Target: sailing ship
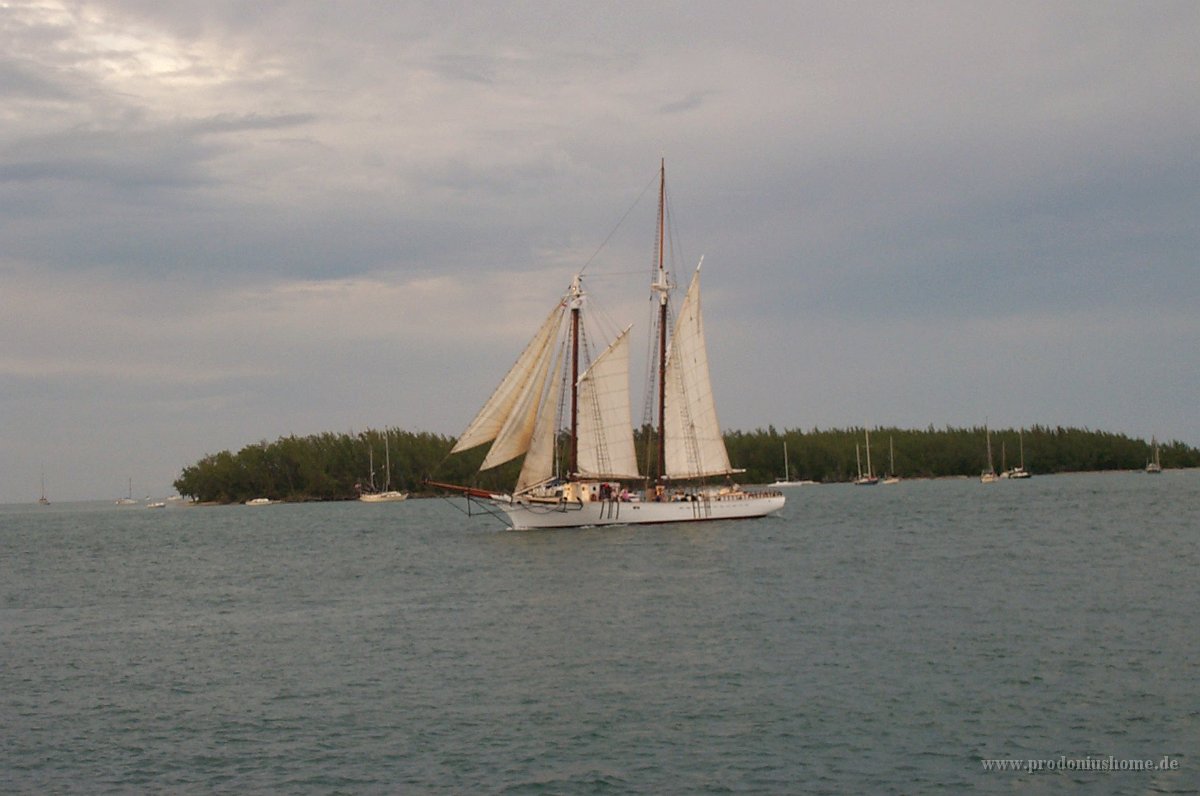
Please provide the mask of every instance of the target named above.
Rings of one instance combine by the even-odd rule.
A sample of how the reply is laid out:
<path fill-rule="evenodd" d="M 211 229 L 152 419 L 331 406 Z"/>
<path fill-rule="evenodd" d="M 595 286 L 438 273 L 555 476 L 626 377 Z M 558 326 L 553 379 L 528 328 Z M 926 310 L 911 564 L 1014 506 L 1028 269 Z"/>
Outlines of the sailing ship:
<path fill-rule="evenodd" d="M 779 491 L 745 491 L 731 479 L 743 470 L 732 468 L 719 427 L 710 379 L 700 299 L 700 266 L 696 268 L 670 331 L 672 281 L 664 260 L 666 233 L 665 163 L 659 170 L 658 224 L 651 293 L 655 302 L 656 332 L 653 377 L 656 414 L 654 478 L 641 474 L 635 448 L 629 398 L 629 325 L 599 355 L 587 363 L 586 300 L 582 272 L 576 275 L 514 365 L 454 445 L 452 455 L 491 442 L 482 471 L 525 455 L 513 492 L 499 493 L 467 486 L 427 481 L 430 486 L 456 491 L 496 514 L 513 530 L 705 521 L 762 517 L 782 509 L 786 499 Z M 559 457 L 559 429 L 566 427 L 564 454 Z M 721 487 L 707 484 L 708 479 L 723 479 Z"/>
<path fill-rule="evenodd" d="M 373 448 L 369 446 L 368 450 L 369 454 L 370 484 L 369 490 L 361 490 L 359 496 L 359 501 L 371 503 L 392 502 L 402 501 L 408 499 L 408 493 L 392 489 L 391 484 L 390 450 L 388 436 L 385 431 L 385 482 L 383 490 L 376 490 L 374 485 Z"/>
<path fill-rule="evenodd" d="M 862 467 L 861 460 L 859 456 L 859 449 L 856 443 L 856 460 L 858 467 L 858 477 L 852 482 L 856 485 L 874 485 L 878 484 L 880 479 L 874 475 L 871 463 L 870 453 L 869 430 L 865 430 L 865 440 L 867 467 L 865 473 Z"/>
<path fill-rule="evenodd" d="M 41 476 L 41 494 L 37 502 L 41 505 L 49 505 L 50 502 L 45 493 L 44 478 L 44 469 Z"/>
<path fill-rule="evenodd" d="M 994 468 L 993 461 L 991 443 L 990 430 L 985 423 L 985 430 L 987 442 L 987 468 L 981 472 L 980 483 L 995 483 L 999 478 Z"/>
<path fill-rule="evenodd" d="M 1152 436 L 1153 455 L 1153 459 L 1147 462 L 1145 469 L 1146 474 L 1162 474 L 1162 467 L 1160 461 L 1159 448 L 1156 437 Z"/>

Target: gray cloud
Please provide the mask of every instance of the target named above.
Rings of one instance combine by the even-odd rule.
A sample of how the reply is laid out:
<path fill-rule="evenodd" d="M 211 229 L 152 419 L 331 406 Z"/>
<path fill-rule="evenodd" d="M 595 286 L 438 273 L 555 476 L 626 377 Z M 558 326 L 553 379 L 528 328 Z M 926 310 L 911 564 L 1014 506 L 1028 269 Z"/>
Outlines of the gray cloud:
<path fill-rule="evenodd" d="M 180 467 L 207 452 L 281 434 L 392 424 L 456 434 L 514 355 L 522 337 L 583 262 L 620 320 L 641 323 L 655 218 L 645 198 L 608 239 L 666 155 L 682 273 L 704 255 L 721 419 L 732 427 L 868 423 L 1067 423 L 1200 441 L 1185 395 L 1194 394 L 1200 324 L 1192 318 L 1197 297 L 1200 96 L 1193 90 L 1200 11 L 1193 3 L 1126 4 L 940 3 L 894 7 L 829 3 L 665 4 L 516 3 L 467 13 L 455 4 L 169 3 L 123 0 L 88 6 L 11 5 L 0 10 L 6 52 L 0 62 L 0 319 L 4 500 L 26 500 L 42 463 L 73 497 L 120 495 L 128 477 L 165 487 Z"/>

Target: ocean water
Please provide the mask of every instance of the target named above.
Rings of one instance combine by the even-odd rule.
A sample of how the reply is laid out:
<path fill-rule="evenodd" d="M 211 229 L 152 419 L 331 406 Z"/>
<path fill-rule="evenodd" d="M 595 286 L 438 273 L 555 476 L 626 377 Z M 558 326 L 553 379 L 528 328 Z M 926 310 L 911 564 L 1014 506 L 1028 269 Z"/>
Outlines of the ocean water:
<path fill-rule="evenodd" d="M 1200 472 L 1053 476 L 984 486 L 974 481 L 909 482 L 878 487 L 812 486 L 792 489 L 783 514 L 763 520 L 676 526 L 514 533 L 438 499 L 374 505 L 356 503 L 147 509 L 99 504 L 0 506 L 0 793 L 962 793 L 1198 793 L 1200 766 Z M 1020 770 L 987 770 L 997 759 Z M 1158 770 L 1125 770 L 1148 759 Z"/>

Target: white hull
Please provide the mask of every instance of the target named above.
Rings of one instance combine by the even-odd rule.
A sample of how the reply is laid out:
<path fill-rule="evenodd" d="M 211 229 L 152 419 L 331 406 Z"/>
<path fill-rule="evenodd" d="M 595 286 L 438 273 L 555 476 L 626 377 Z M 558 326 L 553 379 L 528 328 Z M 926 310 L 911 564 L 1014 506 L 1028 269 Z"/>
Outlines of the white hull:
<path fill-rule="evenodd" d="M 512 529 L 517 530 L 689 522 L 757 518 L 779 511 L 785 505 L 785 498 L 782 494 L 765 493 L 761 495 L 741 495 L 684 501 L 636 501 L 602 500 L 580 502 L 540 503 L 493 501 L 493 505 L 506 515 Z"/>
<path fill-rule="evenodd" d="M 388 502 L 398 502 L 408 499 L 408 493 L 395 491 L 387 491 L 376 493 L 366 493 L 359 496 L 361 502 L 375 503 Z"/>

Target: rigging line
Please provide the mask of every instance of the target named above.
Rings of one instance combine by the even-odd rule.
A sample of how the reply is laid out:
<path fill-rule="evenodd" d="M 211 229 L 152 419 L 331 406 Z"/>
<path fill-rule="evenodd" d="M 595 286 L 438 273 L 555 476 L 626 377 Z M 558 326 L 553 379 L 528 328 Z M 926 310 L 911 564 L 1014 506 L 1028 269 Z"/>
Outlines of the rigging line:
<path fill-rule="evenodd" d="M 582 274 L 606 246 L 618 229 L 622 226 L 633 210 L 642 200 L 650 186 L 657 182 L 659 175 L 657 170 L 651 179 L 642 190 L 634 201 L 621 217 L 613 228 L 600 245 L 584 264 L 578 273 Z"/>

